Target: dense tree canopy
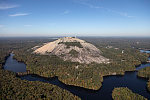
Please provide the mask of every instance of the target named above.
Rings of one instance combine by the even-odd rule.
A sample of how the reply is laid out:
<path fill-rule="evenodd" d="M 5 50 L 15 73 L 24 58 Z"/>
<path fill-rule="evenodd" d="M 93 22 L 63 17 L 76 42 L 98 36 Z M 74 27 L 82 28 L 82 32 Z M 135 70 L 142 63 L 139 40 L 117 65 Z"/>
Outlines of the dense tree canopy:
<path fill-rule="evenodd" d="M 76 46 L 80 48 L 83 48 L 81 44 L 79 43 L 81 42 L 61 42 L 58 44 L 64 44 L 68 47 L 66 48 L 70 48 L 70 46 Z"/>
<path fill-rule="evenodd" d="M 0 100 L 38 100 L 42 99 L 49 100 L 80 100 L 80 98 L 76 96 L 75 96 L 68 91 L 60 88 L 57 86 L 47 83 L 45 83 L 37 81 L 31 82 L 32 81 L 21 80 L 21 79 L 16 77 L 16 73 L 8 71 L 7 71 L 2 68 L 4 63 L 7 56 L 9 56 L 9 53 L 13 51 L 14 50 L 18 50 L 19 48 L 23 48 L 22 45 L 25 46 L 25 44 L 21 42 L 22 40 L 19 41 L 15 40 L 0 40 L 1 41 L 0 44 Z"/>
<path fill-rule="evenodd" d="M 148 55 L 143 53 L 140 53 L 138 49 L 140 48 L 147 49 L 146 47 L 149 47 L 150 43 L 150 41 L 146 39 L 145 40 L 137 39 L 119 39 L 105 38 L 107 39 L 99 38 L 94 38 L 96 39 L 89 38 L 85 38 L 86 41 L 90 42 L 96 46 L 101 50 L 103 56 L 110 59 L 111 64 L 98 64 L 94 63 L 88 64 L 82 64 L 74 62 L 66 61 L 64 61 L 58 57 L 54 55 L 48 56 L 50 55 L 38 55 L 33 53 L 33 49 L 30 49 L 37 45 L 42 45 L 43 43 L 52 41 L 52 40 L 45 38 L 27 38 L 29 39 L 25 38 L 18 39 L 14 38 L 9 38 L 11 39 L 1 39 L 0 42 L 0 63 L 1 69 L 5 59 L 5 57 L 9 55 L 9 53 L 13 51 L 14 55 L 15 54 L 14 58 L 15 58 L 19 61 L 24 61 L 27 66 L 27 70 L 29 70 L 31 74 L 32 73 L 37 74 L 41 76 L 47 77 L 51 77 L 58 76 L 59 80 L 66 84 L 73 85 L 96 90 L 100 88 L 102 86 L 103 76 L 110 75 L 122 74 L 123 75 L 125 71 L 128 71 L 135 70 L 135 65 L 139 65 L 142 62 L 146 62 L 147 60 Z M 1 90 L 0 95 L 1 93 L 1 99 L 2 97 L 11 98 L 25 98 L 25 95 L 28 95 L 30 99 L 31 98 L 35 97 L 36 98 L 41 98 L 46 97 L 56 99 L 71 98 L 78 99 L 78 97 L 74 96 L 69 92 L 62 89 L 58 87 L 53 85 L 40 82 L 34 82 L 24 81 L 19 79 L 15 77 L 15 73 L 14 73 L 0 69 L 0 74 L 2 78 L 0 80 L 2 84 L 0 84 L 1 86 Z M 20 90 L 25 90 L 23 89 L 28 90 L 25 92 L 20 93 L 19 89 Z M 60 97 L 55 93 L 57 90 L 60 95 Z M 51 90 L 51 95 L 47 92 Z M 137 41 L 140 41 L 140 44 L 137 44 Z M 41 89 L 37 89 L 39 85 Z M 14 93 L 13 97 L 10 96 Z M 9 85 L 8 82 L 12 82 Z M 70 53 L 74 53 L 76 52 L 72 52 Z M 19 85 L 21 84 L 22 86 Z M 46 88 L 48 87 L 49 89 Z M 42 93 L 40 92 L 43 91 Z"/>
<path fill-rule="evenodd" d="M 32 82 L 30 81 L 22 80 L 16 77 L 15 73 L 4 70 L 0 70 L 0 80 L 1 84 L 0 95 L 1 93 L 0 99 L 4 100 L 8 99 L 9 100 L 22 100 L 20 99 L 27 100 L 36 99 L 41 100 L 39 99 L 44 99 L 51 100 L 49 99 L 56 100 L 76 100 L 80 99 L 76 96 L 75 96 L 69 92 L 65 90 L 58 87 L 59 86 L 52 85 L 48 83 L 45 83 L 37 81 Z"/>
<path fill-rule="evenodd" d="M 140 77 L 149 78 L 149 81 L 147 83 L 148 90 L 150 91 L 150 67 L 146 67 L 138 71 L 138 76 Z"/>
<path fill-rule="evenodd" d="M 124 87 L 119 87 L 121 88 L 114 88 L 113 92 L 112 93 L 112 98 L 115 100 L 148 100 L 146 98 L 138 94 L 134 93 L 129 89 Z"/>
<path fill-rule="evenodd" d="M 30 46 L 26 45 L 22 48 L 16 49 L 18 50 L 13 50 L 15 54 L 15 56 L 14 56 L 17 60 L 25 62 L 27 65 L 27 70 L 30 70 L 31 73 L 37 74 L 41 76 L 48 77 L 58 76 L 59 80 L 60 80 L 66 84 L 79 86 L 91 89 L 95 89 L 96 90 L 100 88 L 101 87 L 101 83 L 103 80 L 103 76 L 109 75 L 120 74 L 124 74 L 125 71 L 128 71 L 135 70 L 135 65 L 139 65 L 142 62 L 146 62 L 147 60 L 148 55 L 140 52 L 138 49 L 132 48 L 129 46 L 127 45 L 130 45 L 130 42 L 125 43 L 124 45 L 119 48 L 116 49 L 116 44 L 124 41 L 119 41 L 115 44 L 109 43 L 113 46 L 111 48 L 107 48 L 107 42 L 102 44 L 104 45 L 102 46 L 96 45 L 100 42 L 95 40 L 93 43 L 94 44 L 101 50 L 103 56 L 110 59 L 111 63 L 109 64 L 98 64 L 94 63 L 90 64 L 82 64 L 68 61 L 64 61 L 58 57 L 53 55 L 52 56 L 46 55 L 39 55 L 31 53 L 34 52 L 29 48 L 33 48 L 31 46 L 36 44 L 30 43 Z M 72 54 L 76 55 L 76 54 L 73 50 Z M 124 51 L 122 54 L 122 50 Z M 26 41 L 25 44 L 27 44 Z M 119 46 L 121 45 L 119 44 L 118 44 Z"/>

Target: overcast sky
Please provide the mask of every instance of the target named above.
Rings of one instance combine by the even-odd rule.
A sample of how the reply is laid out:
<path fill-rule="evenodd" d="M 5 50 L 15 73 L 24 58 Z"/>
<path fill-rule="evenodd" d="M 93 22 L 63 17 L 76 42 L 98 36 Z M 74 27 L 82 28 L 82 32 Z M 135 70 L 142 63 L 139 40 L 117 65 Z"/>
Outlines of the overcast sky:
<path fill-rule="evenodd" d="M 0 0 L 0 37 L 13 36 L 75 36 L 73 35 L 82 36 L 150 36 L 150 0 Z"/>

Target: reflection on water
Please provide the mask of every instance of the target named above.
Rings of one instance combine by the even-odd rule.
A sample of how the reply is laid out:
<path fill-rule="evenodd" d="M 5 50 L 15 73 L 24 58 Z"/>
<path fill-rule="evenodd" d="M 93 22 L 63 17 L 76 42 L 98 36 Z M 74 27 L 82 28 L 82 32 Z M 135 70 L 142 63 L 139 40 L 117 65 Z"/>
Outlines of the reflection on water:
<path fill-rule="evenodd" d="M 150 50 L 140 50 L 140 52 L 145 53 L 150 53 Z"/>
<path fill-rule="evenodd" d="M 99 90 L 96 91 L 82 88 L 81 87 L 73 86 L 66 85 L 59 81 L 57 77 L 51 78 L 45 78 L 35 75 L 28 75 L 19 77 L 23 80 L 34 81 L 39 81 L 47 83 L 50 83 L 58 86 L 69 91 L 75 95 L 79 96 L 80 97 L 84 100 L 110 100 L 112 99 L 111 94 L 112 94 L 112 90 L 116 87 L 127 87 L 133 91 L 135 93 L 137 93 L 149 99 L 150 99 L 150 94 L 147 90 L 146 85 L 147 87 L 147 79 L 145 79 L 137 77 L 137 72 L 136 71 L 132 72 L 126 72 L 124 76 L 118 76 L 120 75 L 112 76 L 108 76 L 104 77 L 104 80 L 102 86 Z M 4 69 L 9 70 L 15 72 L 25 72 L 26 70 L 26 65 L 23 63 L 17 61 L 13 59 L 13 54 L 9 54 L 11 55 L 8 57 L 4 66 Z M 138 67 L 135 69 L 138 70 L 145 67 L 150 66 L 150 63 L 146 64 L 142 64 Z"/>
<path fill-rule="evenodd" d="M 7 70 L 15 72 L 26 72 L 26 65 L 24 63 L 20 62 L 16 61 L 18 60 L 13 59 L 14 54 L 11 53 L 9 57 L 7 59 L 4 66 L 4 69 Z"/>
<path fill-rule="evenodd" d="M 136 70 L 139 70 L 146 67 L 150 67 L 150 63 L 146 63 L 148 64 L 141 64 L 138 68 L 137 66 Z"/>
<path fill-rule="evenodd" d="M 146 85 L 147 80 L 142 78 L 139 78 L 135 75 L 137 75 L 137 72 L 126 72 L 124 76 L 108 76 L 104 77 L 104 80 L 102 86 L 99 90 L 96 91 L 82 88 L 79 87 L 66 85 L 59 81 L 57 77 L 56 77 L 52 79 L 47 79 L 40 77 L 32 75 L 23 76 L 20 78 L 24 80 L 35 81 L 40 81 L 53 84 L 58 86 L 69 91 L 74 94 L 80 97 L 84 100 L 112 100 L 111 93 L 112 95 L 112 90 L 116 87 L 127 87 L 133 91 L 135 93 L 137 93 L 149 99 L 150 99 L 150 95 L 146 88 L 147 83 Z"/>

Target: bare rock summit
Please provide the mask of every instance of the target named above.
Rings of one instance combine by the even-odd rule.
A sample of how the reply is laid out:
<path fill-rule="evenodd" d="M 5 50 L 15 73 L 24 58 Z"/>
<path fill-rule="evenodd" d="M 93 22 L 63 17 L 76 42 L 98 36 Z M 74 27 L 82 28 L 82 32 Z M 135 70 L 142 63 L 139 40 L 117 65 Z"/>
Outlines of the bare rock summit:
<path fill-rule="evenodd" d="M 43 45 L 43 46 L 35 50 L 34 53 L 44 55 L 55 55 L 63 59 L 64 61 L 69 60 L 73 62 L 85 63 L 88 64 L 93 62 L 98 63 L 109 63 L 109 59 L 106 58 L 102 56 L 101 55 L 102 52 L 92 44 L 88 43 L 85 41 L 77 38 L 69 37 L 65 37 L 63 38 L 59 38 L 59 39 L 52 42 L 47 43 Z"/>

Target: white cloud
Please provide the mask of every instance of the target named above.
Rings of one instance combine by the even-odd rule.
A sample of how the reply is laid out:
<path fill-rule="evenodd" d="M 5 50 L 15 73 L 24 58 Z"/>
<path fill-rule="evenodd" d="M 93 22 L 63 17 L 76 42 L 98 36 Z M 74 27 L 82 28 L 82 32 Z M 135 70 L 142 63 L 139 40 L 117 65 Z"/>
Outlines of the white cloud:
<path fill-rule="evenodd" d="M 0 10 L 6 10 L 7 9 L 19 7 L 19 5 L 7 4 L 3 4 L 5 3 L 1 4 L 0 5 Z"/>
<path fill-rule="evenodd" d="M 107 11 L 118 14 L 125 17 L 132 18 L 136 16 L 132 16 L 128 15 L 129 14 L 125 12 L 121 12 L 113 10 L 106 8 L 105 8 Z"/>
<path fill-rule="evenodd" d="M 62 13 L 65 14 L 69 14 L 71 12 L 68 10 L 66 10 Z"/>
<path fill-rule="evenodd" d="M 118 15 L 130 18 L 136 17 L 134 16 L 132 16 L 125 12 L 121 12 L 114 10 L 104 7 L 100 6 L 96 6 L 90 3 L 86 3 L 90 1 L 91 0 L 74 0 L 75 2 L 88 7 L 90 8 L 97 9 L 104 9 L 105 11 L 118 14 Z"/>
<path fill-rule="evenodd" d="M 30 14 L 28 13 L 15 13 L 17 14 L 12 14 L 8 16 L 14 17 L 19 16 L 26 16 Z"/>
<path fill-rule="evenodd" d="M 131 18 L 136 16 L 131 16 L 124 12 L 119 12 L 117 13 L 123 16 Z"/>
<path fill-rule="evenodd" d="M 78 3 L 82 5 L 86 6 L 90 8 L 97 9 L 103 9 L 107 11 L 108 12 L 116 13 L 117 14 L 125 17 L 132 18 L 136 16 L 127 15 L 129 14 L 125 12 L 121 12 L 114 10 L 104 7 L 100 6 L 96 6 L 90 3 L 88 3 L 86 2 L 90 0 L 80 0 L 76 3 Z M 77 0 L 75 0 L 75 1 L 76 1 Z"/>
<path fill-rule="evenodd" d="M 82 2 L 80 2 L 80 4 L 87 6 L 91 8 L 96 8 L 96 9 L 100 8 L 104 8 L 100 6 L 96 6 L 88 3 Z"/>

